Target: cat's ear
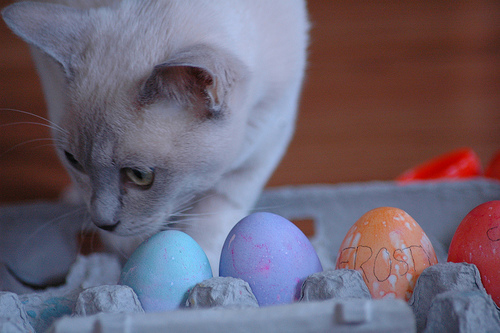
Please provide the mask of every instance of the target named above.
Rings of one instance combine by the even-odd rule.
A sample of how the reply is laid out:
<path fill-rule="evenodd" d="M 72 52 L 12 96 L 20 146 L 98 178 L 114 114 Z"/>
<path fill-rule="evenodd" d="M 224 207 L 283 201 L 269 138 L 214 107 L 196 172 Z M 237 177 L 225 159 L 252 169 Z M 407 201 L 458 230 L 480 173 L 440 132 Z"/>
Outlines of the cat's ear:
<path fill-rule="evenodd" d="M 55 4 L 30 2 L 20 2 L 6 7 L 2 12 L 3 19 L 12 31 L 28 43 L 37 47 L 60 63 L 64 68 L 67 75 L 71 74 L 70 66 L 72 58 L 82 50 L 84 46 L 83 41 L 84 32 L 87 25 L 86 18 L 83 12 L 77 9 Z"/>
<path fill-rule="evenodd" d="M 139 98 L 142 103 L 147 104 L 162 99 L 169 99 L 184 105 L 191 105 L 208 117 L 220 117 L 224 112 L 227 95 L 236 82 L 242 79 L 246 74 L 245 66 L 234 57 L 222 50 L 217 50 L 204 45 L 199 45 L 177 54 L 164 63 L 157 65 L 143 85 Z"/>

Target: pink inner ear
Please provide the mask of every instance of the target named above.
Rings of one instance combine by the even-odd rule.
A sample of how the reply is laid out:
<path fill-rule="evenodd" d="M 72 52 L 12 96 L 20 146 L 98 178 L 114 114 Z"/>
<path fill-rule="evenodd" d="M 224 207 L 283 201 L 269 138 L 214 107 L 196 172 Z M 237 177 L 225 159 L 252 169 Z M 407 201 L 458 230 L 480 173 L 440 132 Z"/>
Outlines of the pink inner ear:
<path fill-rule="evenodd" d="M 191 70 L 195 79 L 200 86 L 205 89 L 207 87 L 213 84 L 214 80 L 211 74 L 210 74 L 205 70 L 201 68 L 197 67 L 189 67 Z"/>
<path fill-rule="evenodd" d="M 145 105 L 153 103 L 161 99 L 166 99 L 174 101 L 197 111 L 204 117 L 211 117 L 219 112 L 218 107 L 219 102 L 216 90 L 215 79 L 208 70 L 197 66 L 183 65 L 162 64 L 155 67 L 152 73 L 144 84 L 139 96 L 139 100 L 140 104 Z"/>
<path fill-rule="evenodd" d="M 156 79 L 158 83 L 156 88 L 159 89 L 159 96 L 173 99 L 180 103 L 196 105 L 201 102 L 206 103 L 209 96 L 207 89 L 214 81 L 211 75 L 205 70 L 198 67 L 181 65 L 183 66 L 167 66 L 158 72 Z"/>
<path fill-rule="evenodd" d="M 139 101 L 142 105 L 153 103 L 161 98 L 172 100 L 196 110 L 203 110 L 202 114 L 209 117 L 220 116 L 225 105 L 224 100 L 234 84 L 246 77 L 249 73 L 245 65 L 230 53 L 205 45 L 196 45 L 172 55 L 168 61 L 156 66 L 145 83 L 139 97 Z"/>

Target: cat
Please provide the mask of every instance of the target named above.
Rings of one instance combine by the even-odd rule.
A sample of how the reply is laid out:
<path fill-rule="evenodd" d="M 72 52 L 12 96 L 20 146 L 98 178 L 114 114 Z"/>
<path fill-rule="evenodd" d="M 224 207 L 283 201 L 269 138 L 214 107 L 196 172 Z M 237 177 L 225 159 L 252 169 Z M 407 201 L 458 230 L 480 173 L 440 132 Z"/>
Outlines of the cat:
<path fill-rule="evenodd" d="M 194 238 L 206 252 L 215 276 L 218 272 L 219 256 L 226 236 L 234 225 L 251 210 L 270 176 L 282 158 L 293 135 L 300 94 L 306 65 L 309 25 L 305 0 L 107 0 L 62 0 L 46 2 L 19 2 L 5 8 L 1 14 L 11 30 L 29 44 L 41 80 L 58 155 L 67 169 L 92 221 L 109 247 L 126 258 L 144 239 L 162 230 L 175 228 L 183 230 Z"/>

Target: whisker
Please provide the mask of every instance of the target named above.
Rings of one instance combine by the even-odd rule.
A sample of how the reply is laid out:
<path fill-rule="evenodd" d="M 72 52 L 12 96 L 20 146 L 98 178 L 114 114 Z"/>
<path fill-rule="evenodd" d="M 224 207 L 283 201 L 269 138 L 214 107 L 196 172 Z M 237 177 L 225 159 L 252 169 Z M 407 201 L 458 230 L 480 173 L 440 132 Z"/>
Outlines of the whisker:
<path fill-rule="evenodd" d="M 75 215 L 81 212 L 83 208 L 81 207 L 80 207 L 68 212 L 48 221 L 43 223 L 37 228 L 29 235 L 25 238 L 23 242 L 19 245 L 21 249 L 34 237 L 44 229 L 53 224 L 58 223 L 62 221 L 67 217 L 72 216 L 70 215 Z"/>
<path fill-rule="evenodd" d="M 51 129 L 56 130 L 65 134 L 67 134 L 68 133 L 59 128 L 52 125 L 42 123 L 34 122 L 30 122 L 26 121 L 24 122 L 18 122 L 3 124 L 0 125 L 0 128 L 9 126 L 26 125 L 35 125 L 45 127 Z"/>
<path fill-rule="evenodd" d="M 128 258 L 128 255 L 118 246 L 113 242 L 112 246 L 114 249 L 114 251 L 113 252 L 123 258 L 126 259 Z"/>
<path fill-rule="evenodd" d="M 177 208 L 177 211 L 185 211 L 187 207 L 186 206 L 190 207 L 196 202 L 192 202 L 192 201 L 195 197 L 195 195 L 193 194 L 188 194 L 178 199 L 180 203 Z"/>
<path fill-rule="evenodd" d="M 54 129 L 57 129 L 63 133 L 68 134 L 69 134 L 65 129 L 48 119 L 39 115 L 29 112 L 16 109 L 6 108 L 0 108 L 0 111 L 8 111 L 15 112 L 27 115 L 32 116 L 36 118 L 40 119 L 47 122 L 48 124 L 53 126 Z"/>
<path fill-rule="evenodd" d="M 202 217 L 200 218 L 187 218 L 175 221 L 169 221 L 163 225 L 161 229 L 164 230 L 176 230 L 185 231 L 186 227 L 190 227 L 194 225 L 199 223 L 202 219 Z"/>
<path fill-rule="evenodd" d="M 287 206 L 286 204 L 281 204 L 283 205 L 278 205 L 260 206 L 256 206 L 250 209 L 249 212 L 250 213 L 266 211 L 272 210 L 271 211 L 278 209 L 281 209 Z"/>
<path fill-rule="evenodd" d="M 213 197 L 216 194 L 208 194 L 203 196 L 202 196 L 196 200 L 191 203 L 192 205 L 193 203 L 193 205 L 198 203 L 209 198 Z M 195 197 L 194 194 L 193 197 Z"/>
<path fill-rule="evenodd" d="M 187 226 L 191 226 L 201 221 L 205 218 L 214 216 L 218 215 L 218 212 L 193 213 L 188 212 L 193 209 L 196 204 L 211 197 L 216 194 L 210 194 L 197 198 L 196 200 L 192 200 L 197 197 L 194 195 L 188 195 L 184 197 L 185 202 L 180 204 L 175 211 L 170 214 L 168 219 L 163 223 L 161 227 L 163 230 L 168 229 L 180 229 Z M 235 208 L 234 211 L 241 211 Z"/>
<path fill-rule="evenodd" d="M 185 201 L 184 202 L 184 203 L 179 204 L 177 208 L 171 215 L 172 216 L 182 216 L 183 213 L 192 209 L 195 205 L 201 201 L 211 197 L 214 195 L 212 194 L 204 196 L 203 196 L 193 201 L 193 199 L 197 197 L 193 194 L 189 194 L 179 200 L 181 202 Z"/>
<path fill-rule="evenodd" d="M 47 147 L 58 147 L 58 145 L 53 143 L 52 144 L 48 144 L 40 145 L 33 147 L 33 149 L 39 149 Z"/>
<path fill-rule="evenodd" d="M 170 214 L 170 217 L 186 217 L 190 216 L 197 215 L 196 213 L 187 213 L 177 212 L 179 213 L 174 213 Z M 187 210 L 191 209 L 193 207 L 188 207 Z"/>
<path fill-rule="evenodd" d="M 45 141 L 51 141 L 54 139 L 50 138 L 40 138 L 38 139 L 34 139 L 25 141 L 15 145 L 7 150 L 1 154 L 0 153 L 0 158 L 4 157 L 5 155 L 14 150 L 24 145 L 36 142 Z M 53 146 L 55 146 L 55 144 L 50 144 Z M 48 145 L 44 145 L 42 146 L 46 146 Z"/>
<path fill-rule="evenodd" d="M 201 217 L 196 218 L 190 217 L 192 218 L 186 218 L 173 221 L 170 221 L 166 224 L 177 225 L 190 224 L 194 222 L 202 220 L 201 219 Z"/>
<path fill-rule="evenodd" d="M 172 226 L 168 225 L 170 226 L 165 226 L 165 227 L 161 229 L 164 230 L 170 230 L 185 231 L 185 229 L 183 227 L 179 226 Z"/>

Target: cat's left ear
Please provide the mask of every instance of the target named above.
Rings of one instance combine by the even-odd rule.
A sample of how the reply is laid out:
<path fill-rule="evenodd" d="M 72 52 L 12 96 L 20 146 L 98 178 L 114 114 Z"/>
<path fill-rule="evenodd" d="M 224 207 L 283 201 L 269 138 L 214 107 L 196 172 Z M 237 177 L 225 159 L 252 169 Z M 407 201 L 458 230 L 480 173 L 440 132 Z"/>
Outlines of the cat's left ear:
<path fill-rule="evenodd" d="M 205 45 L 199 45 L 178 53 L 164 63 L 157 65 L 143 85 L 139 98 L 142 104 L 147 104 L 162 99 L 169 99 L 184 105 L 194 106 L 197 110 L 203 112 L 204 117 L 219 117 L 223 114 L 226 104 L 226 97 L 235 84 L 246 76 L 247 72 L 244 65 L 233 56 L 222 50 L 217 50 Z"/>
<path fill-rule="evenodd" d="M 62 65 L 67 75 L 71 77 L 71 63 L 79 52 L 83 49 L 85 32 L 88 21 L 83 11 L 58 4 L 25 1 L 13 4 L 2 10 L 2 17 L 11 30 L 23 39 L 28 43 L 38 48 Z"/>

